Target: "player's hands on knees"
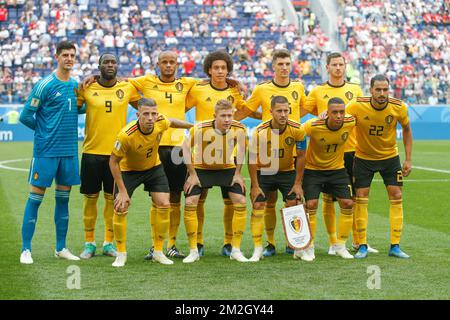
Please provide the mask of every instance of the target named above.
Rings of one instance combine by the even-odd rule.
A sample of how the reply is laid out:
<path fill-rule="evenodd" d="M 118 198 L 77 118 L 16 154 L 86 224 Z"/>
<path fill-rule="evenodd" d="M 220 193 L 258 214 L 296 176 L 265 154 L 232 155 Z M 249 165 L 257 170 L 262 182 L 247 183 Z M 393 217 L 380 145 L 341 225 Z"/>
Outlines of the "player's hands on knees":
<path fill-rule="evenodd" d="M 265 198 L 265 195 L 261 188 L 258 186 L 252 186 L 251 189 L 250 195 L 252 203 L 255 203 L 256 200 L 260 195 Z"/>
<path fill-rule="evenodd" d="M 288 194 L 289 195 L 293 193 L 296 195 L 296 200 L 297 204 L 299 202 L 304 203 L 304 193 L 301 185 L 299 184 L 294 184 L 292 188 Z"/>
<path fill-rule="evenodd" d="M 241 175 L 239 174 L 235 174 L 233 177 L 231 184 L 232 187 L 236 182 L 241 188 L 243 193 L 246 189 L 245 183 Z"/>
<path fill-rule="evenodd" d="M 197 175 L 196 174 L 192 174 L 191 176 L 190 174 L 186 181 L 184 186 L 184 190 L 185 194 L 189 194 L 196 185 L 200 187 L 201 187 L 201 184 L 199 179 Z"/>
<path fill-rule="evenodd" d="M 116 197 L 114 201 L 114 210 L 119 214 L 125 214 L 128 210 L 128 208 L 131 202 L 131 200 L 128 195 L 127 193 L 123 193 L 119 192 Z"/>
<path fill-rule="evenodd" d="M 412 169 L 412 166 L 411 161 L 409 161 L 405 160 L 403 164 L 402 173 L 403 176 L 406 177 L 409 175 Z"/>
<path fill-rule="evenodd" d="M 97 75 L 90 75 L 83 79 L 83 80 L 80 85 L 81 89 L 84 90 L 87 88 L 97 80 L 98 80 L 99 76 Z"/>

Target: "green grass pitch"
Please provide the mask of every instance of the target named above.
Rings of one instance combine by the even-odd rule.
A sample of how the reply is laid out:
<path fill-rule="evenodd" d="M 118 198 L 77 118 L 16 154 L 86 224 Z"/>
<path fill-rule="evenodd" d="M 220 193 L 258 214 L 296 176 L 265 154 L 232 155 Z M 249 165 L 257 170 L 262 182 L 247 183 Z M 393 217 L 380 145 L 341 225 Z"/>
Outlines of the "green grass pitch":
<path fill-rule="evenodd" d="M 412 257 L 408 261 L 388 257 L 389 235 L 388 201 L 384 186 L 377 175 L 370 194 L 368 237 L 370 245 L 380 250 L 380 254 L 371 254 L 367 259 L 347 261 L 327 255 L 328 243 L 322 218 L 319 214 L 316 242 L 316 260 L 311 263 L 297 261 L 284 253 L 284 244 L 279 215 L 276 234 L 277 255 L 257 263 L 240 264 L 219 255 L 223 238 L 222 205 L 219 189 L 211 191 L 206 202 L 205 241 L 206 256 L 197 263 L 185 266 L 179 259 L 171 266 L 165 266 L 142 260 L 150 244 L 149 215 L 150 201 L 142 189 L 136 190 L 128 217 L 128 263 L 123 269 L 112 268 L 113 258 L 97 256 L 88 261 L 72 262 L 54 259 L 55 232 L 53 219 L 54 201 L 54 188 L 49 189 L 40 208 L 33 244 L 34 265 L 20 265 L 19 258 L 21 243 L 21 226 L 24 207 L 28 195 L 27 172 L 10 170 L 3 167 L 27 169 L 30 161 L 4 162 L 10 160 L 31 158 L 32 143 L 0 143 L 0 200 L 0 299 L 266 299 L 450 299 L 450 274 L 448 269 L 450 260 L 450 203 L 448 195 L 450 190 L 450 141 L 418 141 L 414 143 L 413 165 L 417 166 L 404 184 L 404 228 L 402 242 L 402 249 Z M 70 203 L 70 225 L 68 235 L 68 246 L 76 255 L 81 252 L 83 245 L 82 199 L 78 186 L 72 191 Z M 72 264 L 78 266 L 80 271 L 80 289 L 69 289 L 67 285 Z M 249 257 L 253 250 L 248 217 L 247 228 L 242 245 L 243 252 Z M 185 252 L 189 251 L 183 222 L 180 227 L 177 246 Z M 372 275 L 373 265 L 380 271 L 380 289 L 369 289 Z M 103 231 L 102 212 L 100 208 L 97 225 L 96 240 L 98 245 L 102 243 Z"/>

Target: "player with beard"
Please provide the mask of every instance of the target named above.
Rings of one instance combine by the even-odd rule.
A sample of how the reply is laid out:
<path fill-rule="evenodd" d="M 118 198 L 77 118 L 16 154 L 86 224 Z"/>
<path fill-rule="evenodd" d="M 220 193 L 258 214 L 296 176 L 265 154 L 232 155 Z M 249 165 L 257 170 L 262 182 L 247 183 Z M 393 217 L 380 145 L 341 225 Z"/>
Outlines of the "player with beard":
<path fill-rule="evenodd" d="M 99 64 L 100 76 L 92 85 L 78 93 L 77 104 L 80 109 L 85 104 L 86 115 L 85 134 L 81 164 L 81 183 L 80 192 L 84 195 L 83 206 L 83 217 L 85 232 L 85 246 L 80 258 L 88 259 L 95 255 L 96 250 L 95 235 L 95 229 L 97 217 L 97 203 L 101 189 L 103 189 L 105 203 L 103 213 L 105 229 L 104 233 L 103 254 L 109 256 L 116 256 L 116 250 L 113 245 L 114 236 L 113 229 L 113 189 L 114 181 L 109 166 L 109 160 L 118 133 L 126 125 L 128 105 L 131 104 L 137 108 L 137 102 L 141 97 L 135 88 L 128 82 L 117 80 L 118 60 L 114 54 L 106 53 L 99 58 Z"/>

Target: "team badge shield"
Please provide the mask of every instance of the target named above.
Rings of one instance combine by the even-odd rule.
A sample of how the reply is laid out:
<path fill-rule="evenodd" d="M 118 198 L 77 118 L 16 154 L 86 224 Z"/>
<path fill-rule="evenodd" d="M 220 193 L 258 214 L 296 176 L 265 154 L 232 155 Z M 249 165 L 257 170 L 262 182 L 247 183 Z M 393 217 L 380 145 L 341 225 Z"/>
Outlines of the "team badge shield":
<path fill-rule="evenodd" d="M 293 249 L 303 249 L 309 246 L 312 239 L 311 234 L 308 218 L 307 217 L 303 205 L 297 205 L 290 207 L 281 209 L 281 215 L 283 226 L 284 233 L 287 240 L 289 246 Z"/>

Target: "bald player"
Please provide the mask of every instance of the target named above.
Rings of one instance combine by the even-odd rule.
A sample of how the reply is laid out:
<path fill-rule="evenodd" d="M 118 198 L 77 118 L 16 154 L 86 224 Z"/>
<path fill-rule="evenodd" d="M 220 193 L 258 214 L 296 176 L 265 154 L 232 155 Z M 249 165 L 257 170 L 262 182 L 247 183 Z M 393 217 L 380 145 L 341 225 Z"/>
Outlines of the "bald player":
<path fill-rule="evenodd" d="M 159 76 L 150 74 L 136 78 L 129 78 L 128 80 L 140 92 L 147 98 L 151 98 L 155 100 L 158 106 L 158 112 L 172 119 L 185 120 L 186 97 L 191 89 L 199 80 L 188 77 L 177 78 L 176 75 L 179 65 L 178 60 L 178 55 L 172 51 L 164 51 L 159 54 L 157 65 L 160 71 Z M 180 208 L 181 194 L 187 172 L 183 159 L 181 145 L 184 138 L 184 129 L 170 128 L 163 133 L 159 149 L 159 156 L 168 180 L 170 192 L 170 218 L 169 237 L 166 256 L 176 258 L 183 258 L 184 254 L 181 253 L 176 246 L 176 239 L 179 227 L 181 213 Z M 145 257 L 148 260 L 152 259 L 153 247 Z M 152 205 L 150 216 L 155 217 L 155 207 Z"/>

